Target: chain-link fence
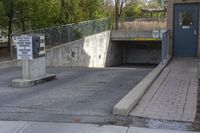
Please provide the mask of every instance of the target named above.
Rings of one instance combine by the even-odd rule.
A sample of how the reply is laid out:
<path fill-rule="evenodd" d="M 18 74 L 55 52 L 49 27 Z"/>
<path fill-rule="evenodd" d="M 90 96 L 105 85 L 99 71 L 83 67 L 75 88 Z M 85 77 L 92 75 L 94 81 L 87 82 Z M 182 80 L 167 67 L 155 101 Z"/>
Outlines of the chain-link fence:
<path fill-rule="evenodd" d="M 100 19 L 96 20 L 93 20 L 81 22 L 77 24 L 71 24 L 59 26 L 52 27 L 41 29 L 31 31 L 23 33 L 20 34 L 45 34 L 46 39 L 46 44 L 47 48 L 50 47 L 55 46 L 66 43 L 83 38 L 83 37 L 98 33 L 108 30 L 109 26 L 109 20 L 107 19 Z"/>
<path fill-rule="evenodd" d="M 16 33 L 11 36 L 14 36 L 22 34 L 44 34 L 45 36 L 45 42 L 47 50 L 49 48 L 63 44 L 77 40 L 87 36 L 91 35 L 105 31 L 109 29 L 109 19 L 107 18 L 103 19 L 92 20 L 81 22 L 77 24 L 70 24 L 52 27 L 45 28 L 21 33 Z M 16 52 L 16 46 L 12 45 L 11 51 L 12 51 L 11 57 L 15 58 Z"/>

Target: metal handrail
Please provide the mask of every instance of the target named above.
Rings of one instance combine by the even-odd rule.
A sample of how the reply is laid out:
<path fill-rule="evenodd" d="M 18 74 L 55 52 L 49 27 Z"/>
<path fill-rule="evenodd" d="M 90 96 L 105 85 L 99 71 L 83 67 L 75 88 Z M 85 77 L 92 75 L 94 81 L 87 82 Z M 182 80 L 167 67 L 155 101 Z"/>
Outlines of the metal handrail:
<path fill-rule="evenodd" d="M 167 62 L 165 61 L 168 60 L 170 56 L 170 32 L 172 31 L 168 30 L 164 33 L 163 32 L 162 39 L 162 53 L 161 62 L 163 63 Z"/>

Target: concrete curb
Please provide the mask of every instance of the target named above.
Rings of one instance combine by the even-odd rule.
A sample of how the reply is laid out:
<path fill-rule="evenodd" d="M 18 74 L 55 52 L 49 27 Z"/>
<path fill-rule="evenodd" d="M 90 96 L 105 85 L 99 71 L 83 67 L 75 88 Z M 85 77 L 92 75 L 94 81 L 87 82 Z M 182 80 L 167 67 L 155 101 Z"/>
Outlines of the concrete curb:
<path fill-rule="evenodd" d="M 16 59 L 12 60 L 0 62 L 0 68 L 10 68 L 17 67 L 21 66 L 21 61 L 20 61 Z"/>
<path fill-rule="evenodd" d="M 113 110 L 113 114 L 115 115 L 119 115 L 128 116 L 130 112 L 136 105 L 139 100 L 140 100 L 147 90 L 152 84 L 155 80 L 160 74 L 166 66 L 167 66 L 171 59 L 171 56 L 166 62 L 165 64 L 161 63 L 150 73 L 135 87 L 121 100 L 114 106 Z"/>
<path fill-rule="evenodd" d="M 48 74 L 44 76 L 36 79 L 31 79 L 33 80 L 29 79 L 31 80 L 26 79 L 28 80 L 24 79 L 18 79 L 12 80 L 11 85 L 12 87 L 21 88 L 25 88 L 35 86 L 35 85 L 50 81 L 56 79 L 56 75 L 54 74 Z"/>

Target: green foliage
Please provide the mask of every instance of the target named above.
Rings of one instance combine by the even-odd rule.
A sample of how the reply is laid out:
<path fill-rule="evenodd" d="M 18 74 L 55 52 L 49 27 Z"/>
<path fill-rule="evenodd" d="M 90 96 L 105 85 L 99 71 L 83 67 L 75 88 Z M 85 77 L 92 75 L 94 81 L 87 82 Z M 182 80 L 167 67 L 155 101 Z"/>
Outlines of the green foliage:
<path fill-rule="evenodd" d="M 3 6 L 3 2 L 1 0 L 0 3 L 0 21 L 1 19 L 0 24 L 0 28 L 1 30 L 5 29 L 7 21 L 8 21 L 7 17 L 5 15 L 5 11 Z"/>
<path fill-rule="evenodd" d="M 128 5 L 125 9 L 124 12 L 124 16 L 127 17 L 132 17 L 136 18 L 141 16 L 141 10 L 142 8 L 140 4 L 130 4 L 132 5 Z"/>
<path fill-rule="evenodd" d="M 104 0 L 0 0 L 0 31 L 4 30 L 8 31 L 8 27 L 11 27 L 13 31 L 23 31 L 32 30 L 40 28 L 42 28 L 64 24 L 73 23 L 78 23 L 78 22 L 92 19 L 96 19 L 101 18 L 106 16 L 103 11 L 101 7 L 104 2 Z M 11 26 L 9 26 L 9 25 L 9 20 L 11 24 Z"/>
<path fill-rule="evenodd" d="M 162 4 L 162 0 L 151 0 L 150 2 L 149 0 L 148 7 L 149 8 L 161 8 Z"/>
<path fill-rule="evenodd" d="M 59 12 L 59 1 L 57 0 L 26 0 L 29 1 L 30 6 L 29 11 L 26 12 L 30 12 L 29 13 L 28 17 L 30 17 L 28 21 L 29 21 L 29 25 L 31 28 L 29 29 L 34 29 L 46 27 L 51 26 L 56 24 L 58 17 L 57 19 Z"/>
<path fill-rule="evenodd" d="M 115 21 L 115 15 L 114 11 L 115 9 L 114 5 L 113 0 L 104 0 L 101 5 L 102 14 L 105 16 L 107 16 L 109 19 L 110 24 L 109 27 L 111 30 L 113 27 L 113 25 Z"/>

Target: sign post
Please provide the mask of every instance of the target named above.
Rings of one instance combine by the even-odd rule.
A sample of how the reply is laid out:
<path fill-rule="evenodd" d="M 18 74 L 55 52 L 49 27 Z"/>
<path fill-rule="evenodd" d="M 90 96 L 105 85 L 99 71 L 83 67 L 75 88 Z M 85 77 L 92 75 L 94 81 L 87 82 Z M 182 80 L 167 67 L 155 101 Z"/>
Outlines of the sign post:
<path fill-rule="evenodd" d="M 45 36 L 41 34 L 33 34 L 29 35 L 24 35 L 16 36 L 14 42 L 15 40 L 17 55 L 17 59 L 22 61 L 22 79 L 16 79 L 12 80 L 12 84 L 10 84 L 14 87 L 18 87 L 20 88 L 33 86 L 37 84 L 53 80 L 57 77 L 56 76 L 55 74 L 47 74 L 46 71 L 46 66 L 45 47 Z"/>
<path fill-rule="evenodd" d="M 22 35 L 24 36 L 20 36 L 16 37 L 17 53 L 17 59 L 20 60 L 32 60 L 33 58 L 33 47 L 32 40 L 32 36 L 30 36 Z"/>

